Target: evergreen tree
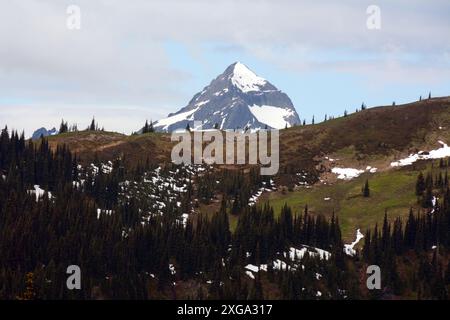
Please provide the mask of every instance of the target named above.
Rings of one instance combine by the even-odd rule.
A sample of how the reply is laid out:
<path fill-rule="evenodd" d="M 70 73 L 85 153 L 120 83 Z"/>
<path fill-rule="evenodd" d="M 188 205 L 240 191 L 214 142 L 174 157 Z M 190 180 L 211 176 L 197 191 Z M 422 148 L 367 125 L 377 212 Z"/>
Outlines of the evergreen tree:
<path fill-rule="evenodd" d="M 147 119 L 142 130 L 142 133 L 145 134 L 150 132 L 149 130 L 149 126 L 148 121 Z"/>
<path fill-rule="evenodd" d="M 425 180 L 422 172 L 420 172 L 417 178 L 416 185 L 416 195 L 418 196 L 422 196 L 424 192 L 426 187 L 425 184 Z"/>
<path fill-rule="evenodd" d="M 88 130 L 91 131 L 96 131 L 97 127 L 96 125 L 95 118 L 93 118 L 90 125 Z"/>
<path fill-rule="evenodd" d="M 155 132 L 154 125 L 153 126 L 153 122 L 151 119 L 150 124 L 148 130 L 148 132 L 152 133 Z"/>
<path fill-rule="evenodd" d="M 366 180 L 364 186 L 362 190 L 362 193 L 364 197 L 369 197 L 370 195 L 370 189 L 368 180 Z"/>
<path fill-rule="evenodd" d="M 60 135 L 61 133 L 65 133 L 68 132 L 68 123 L 66 122 L 63 121 L 65 120 L 62 120 L 60 126 L 59 131 Z"/>

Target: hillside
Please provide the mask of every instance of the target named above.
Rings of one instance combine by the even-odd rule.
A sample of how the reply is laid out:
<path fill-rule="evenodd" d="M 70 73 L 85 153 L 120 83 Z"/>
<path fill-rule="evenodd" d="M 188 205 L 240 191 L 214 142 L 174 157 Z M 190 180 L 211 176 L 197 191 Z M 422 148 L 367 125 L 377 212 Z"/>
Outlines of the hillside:
<path fill-rule="evenodd" d="M 88 291 L 63 292 L 61 298 L 76 299 L 221 299 L 234 297 L 240 299 L 381 299 L 404 298 L 446 299 L 450 276 L 448 259 L 450 215 L 450 181 L 448 177 L 450 150 L 448 146 L 448 98 L 442 98 L 398 107 L 379 107 L 315 125 L 296 127 L 281 132 L 282 168 L 277 176 L 261 176 L 258 167 L 243 166 L 175 165 L 169 162 L 172 144 L 169 134 L 154 133 L 128 136 L 97 130 L 59 134 L 39 141 L 37 146 L 24 140 L 23 136 L 3 130 L 0 139 L 0 194 L 5 201 L 0 202 L 2 257 L 3 272 L 0 280 L 7 285 L 0 295 L 8 298 L 21 297 L 25 277 L 36 284 L 35 297 L 41 299 L 61 296 L 49 283 L 55 283 L 57 288 L 65 283 L 64 272 L 54 272 L 74 263 L 82 265 Z M 376 264 L 382 269 L 382 290 L 371 292 L 364 284 L 368 265 Z"/>
<path fill-rule="evenodd" d="M 368 228 L 377 222 L 381 224 L 386 208 L 390 216 L 394 217 L 407 215 L 410 207 L 416 206 L 416 199 L 414 193 L 414 185 L 420 166 L 414 166 L 398 169 L 390 166 L 391 162 L 405 157 L 420 150 L 431 150 L 439 147 L 436 141 L 450 142 L 450 97 L 430 99 L 398 106 L 385 106 L 372 108 L 314 125 L 298 126 L 281 131 L 280 140 L 281 166 L 279 174 L 275 179 L 279 191 L 263 194 L 258 201 L 263 204 L 267 199 L 277 210 L 285 203 L 291 205 L 296 212 L 300 212 L 307 203 L 312 213 L 330 215 L 334 212 L 340 216 L 345 239 L 352 239 L 356 228 Z M 132 166 L 148 162 L 155 164 L 168 163 L 173 144 L 169 134 L 155 133 L 129 136 L 108 132 L 78 132 L 49 137 L 50 145 L 54 147 L 59 144 L 65 144 L 87 164 L 97 158 L 102 161 L 112 160 L 122 156 Z M 331 172 L 332 168 L 352 168 L 364 171 L 369 166 L 376 169 L 376 173 L 366 172 L 351 181 L 338 180 L 336 174 Z M 359 197 L 361 187 L 366 179 L 370 180 L 374 195 L 367 200 Z M 209 209 L 218 210 L 217 202 Z M 201 209 L 208 211 L 208 207 Z"/>
<path fill-rule="evenodd" d="M 71 132 L 49 137 L 48 136 L 49 145 L 54 149 L 59 145 L 67 145 L 73 153 L 77 155 L 82 163 L 91 163 L 96 157 L 103 162 L 114 159 L 118 157 L 125 157 L 127 162 L 132 166 L 149 161 L 155 164 L 164 163 L 170 160 L 170 151 L 173 144 L 170 140 L 170 135 L 159 133 L 151 133 L 127 136 L 119 133 L 99 131 L 83 131 L 79 132 Z"/>
<path fill-rule="evenodd" d="M 339 165 L 355 167 L 361 167 L 375 163 L 384 168 L 393 159 L 404 156 L 417 151 L 435 148 L 438 140 L 450 141 L 450 97 L 442 97 L 403 105 L 375 107 L 314 125 L 298 126 L 281 130 L 280 141 L 281 162 L 283 169 L 281 173 L 311 168 L 321 164 L 326 156 L 340 159 Z M 108 132 L 84 132 L 68 133 L 49 137 L 50 145 L 66 144 L 84 160 L 89 160 L 93 154 L 106 159 L 122 154 L 135 160 L 139 160 L 143 157 L 142 153 L 147 154 L 152 161 L 164 161 L 170 158 L 170 152 L 173 145 L 170 141 L 170 134 L 152 133 L 143 135 L 127 136 L 121 134 Z"/>

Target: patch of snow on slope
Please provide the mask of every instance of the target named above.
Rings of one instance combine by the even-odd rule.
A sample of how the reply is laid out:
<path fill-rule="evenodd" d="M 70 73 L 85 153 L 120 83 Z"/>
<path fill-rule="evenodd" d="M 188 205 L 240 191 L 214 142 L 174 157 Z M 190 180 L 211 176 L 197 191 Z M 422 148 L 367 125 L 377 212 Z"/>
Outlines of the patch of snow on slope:
<path fill-rule="evenodd" d="M 42 189 L 41 189 L 39 185 L 34 185 L 34 190 L 27 190 L 28 194 L 34 194 L 36 198 L 36 202 L 40 201 L 39 200 L 39 198 L 43 197 L 46 191 Z M 51 199 L 52 197 L 52 196 L 51 192 L 48 192 L 48 198 Z"/>
<path fill-rule="evenodd" d="M 339 168 L 335 167 L 337 168 L 332 168 L 331 172 L 337 174 L 337 178 L 339 179 L 346 180 L 350 180 L 357 177 L 365 171 L 351 168 Z"/>
<path fill-rule="evenodd" d="M 305 254 L 309 255 L 312 258 L 318 258 L 322 260 L 327 260 L 331 257 L 331 253 L 325 250 L 304 245 L 299 249 L 292 247 L 289 250 L 289 252 L 284 252 L 282 257 L 273 261 L 270 265 L 276 270 L 296 270 L 300 267 L 304 270 L 305 267 L 303 265 L 299 265 L 299 261 L 305 257 Z M 250 272 L 255 273 L 262 271 L 267 272 L 268 268 L 268 264 L 261 264 L 260 266 L 249 264 L 244 267 Z"/>
<path fill-rule="evenodd" d="M 174 265 L 173 264 L 169 264 L 169 270 L 172 275 L 175 275 L 176 274 L 176 270 Z"/>
<path fill-rule="evenodd" d="M 199 102 L 195 104 L 195 105 L 199 107 L 208 103 L 209 103 L 210 100 L 204 100 L 206 101 Z"/>
<path fill-rule="evenodd" d="M 273 106 L 264 105 L 260 106 L 258 105 L 254 105 L 248 107 L 251 112 L 259 122 L 266 124 L 270 127 L 276 129 L 283 129 L 287 126 L 288 127 L 292 126 L 285 120 L 290 116 L 294 115 L 294 111 L 290 109 L 286 108 L 282 108 Z"/>
<path fill-rule="evenodd" d="M 259 271 L 259 267 L 255 265 L 249 264 L 245 267 L 245 268 L 253 272 L 257 273 Z"/>
<path fill-rule="evenodd" d="M 450 147 L 445 143 L 441 141 L 437 142 L 442 145 L 442 147 L 431 151 L 427 153 L 422 151 L 416 154 L 412 154 L 406 158 L 393 162 L 392 161 L 390 165 L 393 167 L 397 167 L 406 166 L 410 165 L 419 160 L 436 159 L 450 157 Z"/>
<path fill-rule="evenodd" d="M 113 210 L 105 210 L 98 208 L 97 211 L 97 219 L 101 219 L 100 218 L 102 214 L 107 214 L 105 215 L 111 216 L 113 212 Z"/>
<path fill-rule="evenodd" d="M 248 271 L 246 271 L 246 273 L 251 279 L 255 279 L 255 278 L 252 272 Z"/>
<path fill-rule="evenodd" d="M 435 211 L 437 203 L 438 198 L 434 196 L 433 197 L 431 201 L 432 205 L 432 209 L 430 213 L 433 214 Z"/>
<path fill-rule="evenodd" d="M 354 256 L 356 253 L 356 249 L 355 251 L 354 246 L 365 236 L 361 233 L 360 229 L 358 229 L 356 235 L 356 240 L 350 244 L 345 244 L 344 247 L 344 251 L 347 255 L 352 256 Z"/>
<path fill-rule="evenodd" d="M 371 173 L 375 173 L 379 170 L 377 168 L 369 166 L 367 166 L 366 171 L 370 172 Z"/>
<path fill-rule="evenodd" d="M 262 182 L 263 186 L 263 187 L 258 190 L 255 194 L 250 197 L 249 202 L 248 201 L 249 206 L 252 206 L 256 204 L 259 198 L 263 193 L 264 191 L 269 192 L 273 191 L 271 190 L 276 190 L 276 188 L 274 185 L 274 181 L 272 180 L 270 180 L 270 185 L 265 185 L 268 184 L 264 181 Z"/>
<path fill-rule="evenodd" d="M 164 119 L 159 120 L 155 125 L 155 127 L 163 127 L 164 130 L 167 130 L 169 126 L 173 124 L 184 120 L 188 120 L 189 117 L 199 109 L 199 107 L 198 107 L 194 109 L 186 112 L 180 113 Z"/>
<path fill-rule="evenodd" d="M 289 266 L 283 261 L 279 259 L 278 259 L 274 261 L 273 262 L 273 269 L 278 270 L 289 270 L 292 268 Z"/>
<path fill-rule="evenodd" d="M 289 258 L 291 261 L 302 260 L 306 253 L 307 254 L 312 257 L 319 257 L 322 261 L 323 259 L 328 260 L 331 255 L 331 253 L 322 249 L 306 246 L 304 246 L 300 249 L 299 249 L 292 247 L 289 250 Z M 285 252 L 285 258 L 287 254 Z"/>
<path fill-rule="evenodd" d="M 231 80 L 232 84 L 245 93 L 253 91 L 260 91 L 260 87 L 265 85 L 267 82 L 266 80 L 258 76 L 250 70 L 242 63 L 238 62 L 235 66 Z"/>

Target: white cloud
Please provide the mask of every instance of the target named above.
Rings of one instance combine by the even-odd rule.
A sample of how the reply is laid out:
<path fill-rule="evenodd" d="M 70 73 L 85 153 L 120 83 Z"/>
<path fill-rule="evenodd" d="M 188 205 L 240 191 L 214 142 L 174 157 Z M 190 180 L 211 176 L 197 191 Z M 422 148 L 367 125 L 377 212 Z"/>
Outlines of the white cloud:
<path fill-rule="evenodd" d="M 245 0 L 208 1 L 204 0 L 179 1 L 169 0 L 135 0 L 126 2 L 118 0 L 73 0 L 69 1 L 37 0 L 15 0 L 2 3 L 0 16 L 0 99 L 21 99 L 32 102 L 27 104 L 28 115 L 39 107 L 68 109 L 83 106 L 94 112 L 108 106 L 138 106 L 148 111 L 150 118 L 179 109 L 190 98 L 181 88 L 194 76 L 173 68 L 162 43 L 168 40 L 185 43 L 196 59 L 201 60 L 203 56 L 198 44 L 213 42 L 225 43 L 230 50 L 244 51 L 254 58 L 292 72 L 302 72 L 306 70 L 334 70 L 362 75 L 370 82 L 373 78 L 394 81 L 437 81 L 450 79 L 450 41 L 448 36 L 450 4 L 444 0 L 429 2 L 414 0 L 389 1 L 381 0 L 376 3 L 381 8 L 382 30 L 376 31 L 366 29 L 366 8 L 372 2 L 356 0 L 338 1 L 313 1 L 283 0 L 279 1 Z M 69 31 L 66 27 L 66 7 L 74 3 L 81 8 L 82 26 L 80 31 Z M 15 117 L 18 125 L 30 130 L 40 124 Z M 10 102 L 0 103 L 2 116 L 19 112 L 10 108 Z M 120 131 L 124 122 L 132 120 L 121 119 L 112 124 L 111 128 Z"/>

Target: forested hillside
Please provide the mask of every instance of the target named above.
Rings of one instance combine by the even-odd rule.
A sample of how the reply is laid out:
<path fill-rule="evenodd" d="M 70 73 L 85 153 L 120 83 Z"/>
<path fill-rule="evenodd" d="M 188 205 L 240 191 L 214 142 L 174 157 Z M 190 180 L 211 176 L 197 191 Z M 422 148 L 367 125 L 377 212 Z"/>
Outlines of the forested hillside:
<path fill-rule="evenodd" d="M 0 137 L 0 299 L 303 299 L 335 299 L 402 298 L 447 299 L 450 286 L 449 248 L 450 244 L 450 193 L 446 171 L 446 162 L 434 161 L 434 166 L 441 168 L 438 175 L 429 168 L 416 178 L 414 190 L 419 209 L 411 209 L 407 218 L 388 219 L 363 231 L 365 238 L 356 246 L 348 247 L 342 236 L 339 214 L 311 214 L 306 206 L 300 210 L 284 205 L 275 210 L 270 203 L 257 202 L 257 196 L 264 192 L 275 192 L 276 181 L 259 175 L 259 170 L 234 168 L 226 169 L 209 166 L 177 166 L 167 163 L 162 165 L 150 160 L 136 161 L 131 165 L 123 154 L 108 161 L 94 157 L 92 162 L 81 161 L 64 144 L 51 148 L 47 140 L 26 141 L 24 137 L 5 128 Z M 368 290 L 366 286 L 366 267 L 372 264 L 380 265 L 382 272 L 382 290 Z M 71 291 L 66 288 L 66 267 L 77 264 L 82 270 L 82 290 Z"/>

